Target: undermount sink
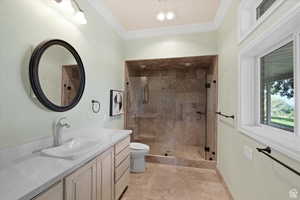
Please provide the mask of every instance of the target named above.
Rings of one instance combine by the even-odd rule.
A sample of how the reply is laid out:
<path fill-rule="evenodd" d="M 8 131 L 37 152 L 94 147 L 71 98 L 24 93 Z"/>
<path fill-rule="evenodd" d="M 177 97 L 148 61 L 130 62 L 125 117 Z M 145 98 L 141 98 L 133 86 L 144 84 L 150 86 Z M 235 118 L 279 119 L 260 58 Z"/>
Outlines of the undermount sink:
<path fill-rule="evenodd" d="M 95 146 L 101 144 L 101 141 L 97 140 L 82 138 L 75 138 L 61 145 L 60 146 L 42 150 L 41 153 L 47 156 L 55 157 L 59 158 L 68 159 L 75 159 L 78 157 L 90 152 Z"/>

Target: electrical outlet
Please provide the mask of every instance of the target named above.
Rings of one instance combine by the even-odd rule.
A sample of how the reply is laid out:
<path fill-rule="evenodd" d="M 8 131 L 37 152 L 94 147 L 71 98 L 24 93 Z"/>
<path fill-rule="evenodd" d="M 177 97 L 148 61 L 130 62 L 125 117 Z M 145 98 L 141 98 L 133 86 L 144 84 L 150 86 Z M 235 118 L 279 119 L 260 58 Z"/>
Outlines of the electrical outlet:
<path fill-rule="evenodd" d="M 289 193 L 289 198 L 292 199 L 298 199 L 298 190 L 294 188 L 290 190 Z"/>
<path fill-rule="evenodd" d="M 253 158 L 253 149 L 248 146 L 245 145 L 244 148 L 244 155 L 247 160 L 252 160 Z"/>

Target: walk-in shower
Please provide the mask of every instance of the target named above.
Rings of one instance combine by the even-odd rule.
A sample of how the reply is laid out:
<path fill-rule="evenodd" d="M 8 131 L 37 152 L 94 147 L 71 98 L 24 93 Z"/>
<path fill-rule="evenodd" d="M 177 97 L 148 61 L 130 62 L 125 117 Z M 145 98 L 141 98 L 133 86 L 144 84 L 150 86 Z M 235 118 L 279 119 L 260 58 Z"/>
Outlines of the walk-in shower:
<path fill-rule="evenodd" d="M 144 143 L 150 145 L 150 154 L 165 157 L 171 157 L 189 160 L 215 160 L 216 156 L 216 146 L 215 142 L 216 138 L 216 118 L 215 114 L 217 107 L 217 60 L 216 56 L 207 56 L 203 57 L 196 57 L 149 60 L 131 61 L 126 61 L 126 113 L 126 128 L 133 130 L 132 141 Z"/>

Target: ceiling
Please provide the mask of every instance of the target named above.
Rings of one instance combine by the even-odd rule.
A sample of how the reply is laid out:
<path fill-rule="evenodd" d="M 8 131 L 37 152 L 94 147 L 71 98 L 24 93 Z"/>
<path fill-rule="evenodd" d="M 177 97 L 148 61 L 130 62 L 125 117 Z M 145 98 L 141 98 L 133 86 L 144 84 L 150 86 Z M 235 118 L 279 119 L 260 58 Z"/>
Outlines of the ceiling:
<path fill-rule="evenodd" d="M 195 56 L 197 57 L 192 57 L 172 58 L 160 59 L 144 60 L 140 60 L 128 61 L 126 62 L 128 69 L 135 71 L 152 70 L 165 70 L 170 68 L 175 69 L 184 70 L 188 69 L 195 68 L 209 69 L 213 64 L 216 57 L 214 56 Z"/>
<path fill-rule="evenodd" d="M 157 0 L 126 0 L 125 3 L 121 0 L 102 0 L 104 4 L 125 31 L 136 31 L 148 29 L 153 29 L 185 25 L 201 24 L 205 24 L 212 23 L 216 17 L 218 9 L 220 6 L 220 0 L 165 0 L 161 1 Z M 161 22 L 156 19 L 156 15 L 161 11 L 171 11 L 175 12 L 176 16 L 175 20 Z"/>

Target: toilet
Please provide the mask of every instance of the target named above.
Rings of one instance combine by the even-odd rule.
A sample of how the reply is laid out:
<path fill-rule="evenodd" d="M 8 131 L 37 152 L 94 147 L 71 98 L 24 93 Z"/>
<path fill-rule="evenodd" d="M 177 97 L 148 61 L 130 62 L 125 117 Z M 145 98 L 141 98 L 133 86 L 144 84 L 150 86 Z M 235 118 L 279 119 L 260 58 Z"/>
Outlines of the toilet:
<path fill-rule="evenodd" d="M 145 172 L 146 164 L 145 160 L 145 156 L 149 153 L 150 149 L 148 145 L 140 143 L 130 143 L 130 171 L 134 173 L 140 173 Z"/>

